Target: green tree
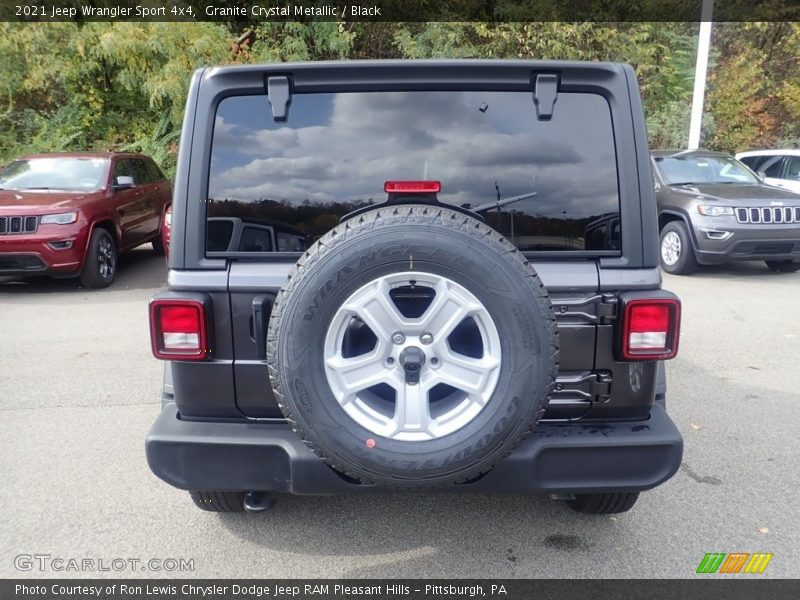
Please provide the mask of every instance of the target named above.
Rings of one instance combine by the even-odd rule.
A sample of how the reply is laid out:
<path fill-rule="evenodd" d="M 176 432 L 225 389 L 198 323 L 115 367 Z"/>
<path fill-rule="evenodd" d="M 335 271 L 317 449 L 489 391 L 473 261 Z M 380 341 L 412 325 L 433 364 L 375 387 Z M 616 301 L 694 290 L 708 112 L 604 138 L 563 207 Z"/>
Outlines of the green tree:
<path fill-rule="evenodd" d="M 651 144 L 655 147 L 684 147 L 687 138 L 698 24 L 637 22 L 615 23 L 512 22 L 490 23 L 477 21 L 422 23 L 314 22 L 118 23 L 0 23 L 0 162 L 27 152 L 87 149 L 133 149 L 153 155 L 170 174 L 174 166 L 185 98 L 192 72 L 199 67 L 218 64 L 378 58 L 503 58 L 626 61 L 635 68 L 643 97 Z M 800 23 L 715 23 L 703 135 L 707 147 L 732 151 L 775 144 L 798 144 L 800 134 Z M 513 5 L 499 0 L 493 5 L 496 12 L 513 17 Z"/>

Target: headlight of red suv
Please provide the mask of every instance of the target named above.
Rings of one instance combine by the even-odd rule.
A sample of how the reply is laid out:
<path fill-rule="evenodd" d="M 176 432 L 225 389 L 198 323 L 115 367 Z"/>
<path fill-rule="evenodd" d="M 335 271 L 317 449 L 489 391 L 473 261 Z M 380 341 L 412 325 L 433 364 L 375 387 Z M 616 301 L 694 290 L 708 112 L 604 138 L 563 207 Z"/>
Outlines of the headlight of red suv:
<path fill-rule="evenodd" d="M 40 224 L 57 224 L 62 225 L 75 223 L 78 219 L 78 212 L 70 212 L 66 213 L 44 215 L 40 217 Z"/>

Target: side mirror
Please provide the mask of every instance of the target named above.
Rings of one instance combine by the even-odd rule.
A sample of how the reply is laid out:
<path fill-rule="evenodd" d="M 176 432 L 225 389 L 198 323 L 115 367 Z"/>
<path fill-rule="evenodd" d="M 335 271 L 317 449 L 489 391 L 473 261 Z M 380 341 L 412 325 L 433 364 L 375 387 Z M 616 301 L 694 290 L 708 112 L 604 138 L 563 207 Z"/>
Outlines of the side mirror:
<path fill-rule="evenodd" d="M 130 188 L 134 187 L 134 180 L 132 176 L 117 176 L 112 186 L 114 190 L 121 190 Z"/>
<path fill-rule="evenodd" d="M 766 175 L 765 171 L 758 171 L 756 174 L 762 181 L 766 179 Z"/>

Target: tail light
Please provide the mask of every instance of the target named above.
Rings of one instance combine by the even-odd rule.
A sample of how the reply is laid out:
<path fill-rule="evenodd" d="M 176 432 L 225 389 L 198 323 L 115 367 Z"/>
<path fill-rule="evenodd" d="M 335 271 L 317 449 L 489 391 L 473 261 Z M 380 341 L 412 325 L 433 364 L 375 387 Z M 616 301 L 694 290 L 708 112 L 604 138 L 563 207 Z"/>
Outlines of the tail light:
<path fill-rule="evenodd" d="M 384 192 L 394 194 L 400 193 L 403 194 L 438 194 L 441 190 L 441 181 L 386 181 L 384 185 Z"/>
<path fill-rule="evenodd" d="M 164 216 L 164 220 L 162 226 L 162 240 L 165 245 L 165 249 L 168 253 L 169 248 L 168 247 L 171 237 L 172 213 L 172 207 L 171 205 L 167 207 Z"/>
<path fill-rule="evenodd" d="M 152 350 L 156 358 L 166 360 L 204 360 L 209 354 L 206 312 L 202 302 L 191 299 L 153 299 L 150 304 L 150 321 Z"/>
<path fill-rule="evenodd" d="M 624 306 L 621 327 L 621 353 L 623 360 L 666 360 L 676 356 L 678 349 L 681 308 L 679 299 L 673 298 L 640 299 L 629 300 Z"/>

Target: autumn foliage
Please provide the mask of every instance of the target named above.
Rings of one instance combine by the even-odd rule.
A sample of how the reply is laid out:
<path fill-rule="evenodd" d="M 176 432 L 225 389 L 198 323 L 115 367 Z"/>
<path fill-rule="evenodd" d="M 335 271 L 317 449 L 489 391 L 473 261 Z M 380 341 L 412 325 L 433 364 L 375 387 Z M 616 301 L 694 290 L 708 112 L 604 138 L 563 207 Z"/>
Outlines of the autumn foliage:
<path fill-rule="evenodd" d="M 687 139 L 697 33 L 697 23 L 353 23 L 335 22 L 247 24 L 243 23 L 119 23 L 0 23 L 0 162 L 27 152 L 84 149 L 138 150 L 153 155 L 170 173 L 174 166 L 185 97 L 192 70 L 205 65 L 322 59 L 462 57 L 603 60 L 630 62 L 637 72 L 644 100 L 652 147 L 684 147 Z M 703 134 L 704 146 L 731 152 L 758 147 L 800 143 L 800 23 L 729 23 L 714 25 Z"/>

